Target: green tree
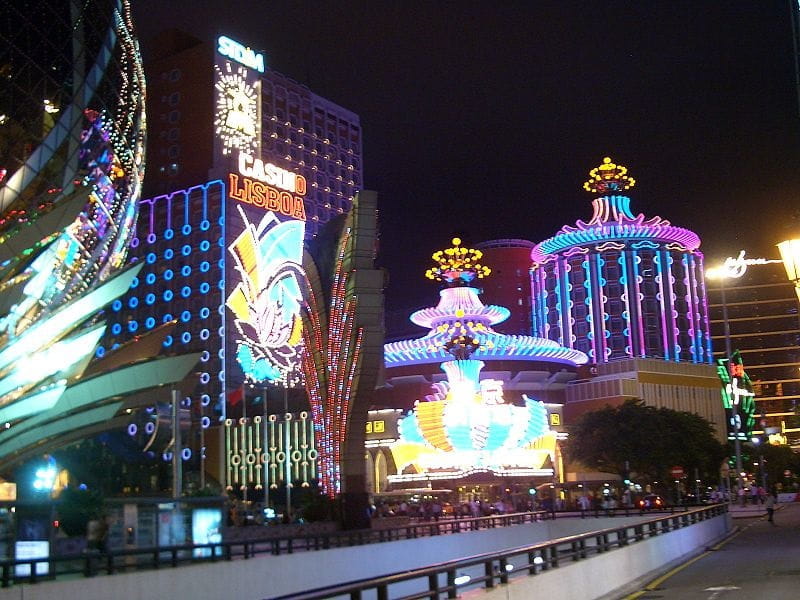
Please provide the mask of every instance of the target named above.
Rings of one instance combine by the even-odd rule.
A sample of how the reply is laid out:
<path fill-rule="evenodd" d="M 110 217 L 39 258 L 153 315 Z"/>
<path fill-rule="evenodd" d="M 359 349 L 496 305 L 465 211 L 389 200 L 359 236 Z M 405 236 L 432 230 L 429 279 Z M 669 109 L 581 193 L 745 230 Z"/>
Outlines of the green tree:
<path fill-rule="evenodd" d="M 667 482 L 670 478 L 669 471 L 672 466 L 682 466 L 690 476 L 696 469 L 701 478 L 707 481 L 717 481 L 720 466 L 728 452 L 725 446 L 715 439 L 713 425 L 701 417 L 691 413 L 647 406 L 640 400 L 630 400 L 617 407 L 610 406 L 584 414 L 571 429 L 564 449 L 568 459 L 577 461 L 592 469 L 624 476 L 629 475 L 642 482 Z"/>

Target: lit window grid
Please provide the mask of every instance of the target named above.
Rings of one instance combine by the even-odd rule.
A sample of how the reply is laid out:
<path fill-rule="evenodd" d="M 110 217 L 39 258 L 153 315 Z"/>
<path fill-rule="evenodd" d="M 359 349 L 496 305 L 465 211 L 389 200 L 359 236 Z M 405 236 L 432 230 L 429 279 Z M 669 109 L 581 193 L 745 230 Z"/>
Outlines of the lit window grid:
<path fill-rule="evenodd" d="M 299 483 L 301 487 L 309 487 L 318 476 L 318 454 L 315 442 L 313 424 L 307 412 L 301 412 L 296 419 L 281 420 L 275 415 L 269 415 L 266 420 L 261 416 L 256 416 L 251 419 L 225 419 L 225 485 L 227 490 L 240 489 L 253 485 L 256 489 L 264 489 L 265 481 L 270 490 L 286 484 L 286 462 L 288 456 L 291 478 L 289 488 Z M 287 424 L 289 428 L 288 447 L 286 432 Z"/>
<path fill-rule="evenodd" d="M 277 75 L 268 72 L 262 78 L 262 147 L 264 156 L 271 156 L 289 162 L 309 183 L 309 193 L 305 201 L 308 218 L 306 235 L 310 238 L 317 234 L 319 226 L 335 216 L 351 209 L 355 193 L 362 188 L 361 137 L 360 126 L 356 117 L 288 80 L 279 81 Z"/>

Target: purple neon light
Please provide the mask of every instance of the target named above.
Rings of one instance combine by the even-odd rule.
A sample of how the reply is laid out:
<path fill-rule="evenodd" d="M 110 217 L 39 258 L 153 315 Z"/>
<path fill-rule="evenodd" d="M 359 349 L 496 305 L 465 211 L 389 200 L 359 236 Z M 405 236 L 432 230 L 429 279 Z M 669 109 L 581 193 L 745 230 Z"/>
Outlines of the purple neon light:
<path fill-rule="evenodd" d="M 478 297 L 478 289 L 470 287 L 454 287 L 441 290 L 439 304 L 435 307 L 430 307 L 414 312 L 409 319 L 414 323 L 423 327 L 434 327 L 443 322 L 450 322 L 457 314 L 460 320 L 475 321 L 493 325 L 504 321 L 510 316 L 510 312 L 507 308 L 493 305 L 484 306 Z"/>
<path fill-rule="evenodd" d="M 656 216 L 648 220 L 641 214 L 634 217 L 628 209 L 629 198 L 623 196 L 599 197 L 593 201 L 594 209 L 594 216 L 588 223 L 578 220 L 574 228 L 566 225 L 554 236 L 536 245 L 531 252 L 532 262 L 539 263 L 546 261 L 548 256 L 578 245 L 601 243 L 607 241 L 625 241 L 649 239 L 667 243 L 678 243 L 681 250 L 695 251 L 700 245 L 700 238 L 693 231 L 671 225 L 669 221 Z"/>
<path fill-rule="evenodd" d="M 493 347 L 483 347 L 471 356 L 477 360 L 545 360 L 577 365 L 584 364 L 589 360 L 583 352 L 561 346 L 557 342 L 543 338 L 517 335 L 505 335 L 491 331 L 491 335 L 481 336 L 480 341 L 491 339 Z M 399 366 L 440 362 L 450 359 L 450 355 L 443 350 L 443 345 L 450 339 L 446 333 L 438 333 L 413 340 L 404 340 L 385 344 L 384 349 L 385 362 L 387 366 Z"/>

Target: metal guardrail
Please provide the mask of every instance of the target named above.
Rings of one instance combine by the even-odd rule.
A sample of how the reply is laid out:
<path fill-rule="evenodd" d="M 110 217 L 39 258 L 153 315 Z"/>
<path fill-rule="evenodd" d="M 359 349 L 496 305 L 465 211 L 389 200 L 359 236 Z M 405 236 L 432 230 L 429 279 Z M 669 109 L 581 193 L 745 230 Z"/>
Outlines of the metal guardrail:
<path fill-rule="evenodd" d="M 302 551 L 313 551 L 378 543 L 510 526 L 560 517 L 577 517 L 626 516 L 643 514 L 640 510 L 631 508 L 622 509 L 560 512 L 537 511 L 472 518 L 443 518 L 439 520 L 410 523 L 397 527 L 343 531 L 261 539 L 253 539 L 204 544 L 191 544 L 112 550 L 104 553 L 88 552 L 51 556 L 47 558 L 6 559 L 0 561 L 0 587 L 6 588 L 16 583 L 33 583 L 56 579 L 61 576 L 81 575 L 91 577 L 100 574 L 108 574 L 238 559 L 247 559 L 261 555 L 277 555 Z M 665 507 L 662 511 L 686 511 L 687 507 Z"/>
<path fill-rule="evenodd" d="M 508 550 L 492 552 L 380 577 L 326 587 L 304 592 L 275 597 L 268 600 L 322 600 L 340 597 L 361 600 L 363 593 L 378 600 L 404 600 L 457 598 L 458 592 L 470 587 L 480 586 L 489 589 L 508 582 L 510 578 L 520 574 L 534 575 L 560 566 L 562 562 L 578 561 L 704 521 L 725 514 L 728 509 L 727 504 L 717 504 L 663 517 L 658 517 L 635 524 L 566 537 Z M 418 591 L 404 595 L 390 594 L 390 587 L 407 582 L 419 582 Z M 467 575 L 468 570 L 476 571 L 482 574 L 472 577 Z"/>
<path fill-rule="evenodd" d="M 86 577 L 132 571 L 238 559 L 247 559 L 260 555 L 277 555 L 302 551 L 312 551 L 369 544 L 507 526 L 533 522 L 552 517 L 552 513 L 537 511 L 475 518 L 449 519 L 411 523 L 392 528 L 354 530 L 279 537 L 226 541 L 218 543 L 174 545 L 132 549 L 112 550 L 104 553 L 88 552 L 52 556 L 47 558 L 6 559 L 0 561 L 0 586 L 5 588 L 15 583 L 35 583 L 68 575 L 82 575 Z"/>

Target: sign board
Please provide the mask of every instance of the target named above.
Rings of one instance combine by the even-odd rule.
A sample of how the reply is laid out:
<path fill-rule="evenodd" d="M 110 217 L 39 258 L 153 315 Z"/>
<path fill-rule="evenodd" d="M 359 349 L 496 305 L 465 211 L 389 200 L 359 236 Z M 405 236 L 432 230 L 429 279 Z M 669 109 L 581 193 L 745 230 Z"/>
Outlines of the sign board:
<path fill-rule="evenodd" d="M 679 466 L 673 466 L 670 471 L 672 476 L 676 478 L 680 478 L 684 476 L 684 471 L 683 467 Z"/>

